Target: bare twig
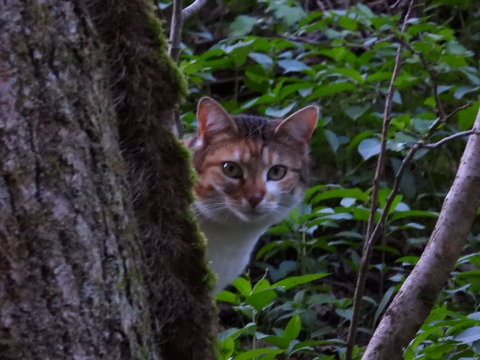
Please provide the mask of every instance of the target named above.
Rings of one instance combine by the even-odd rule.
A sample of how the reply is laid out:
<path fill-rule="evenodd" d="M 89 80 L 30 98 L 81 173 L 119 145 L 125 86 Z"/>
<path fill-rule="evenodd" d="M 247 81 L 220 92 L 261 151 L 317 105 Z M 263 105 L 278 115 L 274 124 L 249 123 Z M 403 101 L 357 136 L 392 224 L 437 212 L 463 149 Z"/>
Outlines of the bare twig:
<path fill-rule="evenodd" d="M 404 0 L 398 0 L 397 2 L 393 4 L 390 8 L 391 10 L 395 10 Z"/>
<path fill-rule="evenodd" d="M 480 134 L 480 133 L 474 130 L 468 130 L 470 131 L 465 131 L 454 134 L 443 139 L 435 143 L 427 144 L 423 144 L 419 147 L 430 149 L 431 149 L 439 147 L 443 145 L 449 141 L 459 138 L 472 135 L 475 134 Z"/>
<path fill-rule="evenodd" d="M 185 21 L 199 11 L 207 2 L 207 0 L 196 0 L 196 1 L 184 9 L 183 8 L 182 15 L 182 19 L 183 23 Z"/>
<path fill-rule="evenodd" d="M 168 52 L 171 58 L 177 63 L 179 58 L 181 38 L 183 25 L 182 12 L 182 0 L 174 0 L 173 5 L 173 10 L 170 29 L 169 43 L 169 47 Z"/>
<path fill-rule="evenodd" d="M 207 0 L 197 0 L 186 8 L 182 10 L 182 0 L 174 0 L 173 5 L 173 10 L 170 29 L 169 44 L 168 52 L 171 58 L 178 63 L 181 47 L 180 48 L 183 26 L 184 22 L 189 18 L 196 13 L 206 4 Z M 178 109 L 172 110 L 173 123 L 175 124 L 177 135 L 180 139 L 183 137 L 183 128 L 180 119 Z"/>
<path fill-rule="evenodd" d="M 374 231 L 375 216 L 378 208 L 378 195 L 380 184 L 383 174 L 386 157 L 386 147 L 388 134 L 391 118 L 391 112 L 395 87 L 394 82 L 400 72 L 403 48 L 403 44 L 399 43 L 393 72 L 390 84 L 387 93 L 386 98 L 379 158 L 378 158 L 371 198 L 371 209 L 368 221 L 364 247 L 355 290 L 353 306 L 352 320 L 350 324 L 346 348 L 345 360 L 351 360 L 356 337 L 357 330 L 360 313 L 360 304 L 363 296 L 366 278 L 375 239 L 380 230 L 378 222 L 376 231 Z M 409 6 L 402 25 L 402 32 L 404 32 L 413 6 L 413 0 L 410 0 Z"/>

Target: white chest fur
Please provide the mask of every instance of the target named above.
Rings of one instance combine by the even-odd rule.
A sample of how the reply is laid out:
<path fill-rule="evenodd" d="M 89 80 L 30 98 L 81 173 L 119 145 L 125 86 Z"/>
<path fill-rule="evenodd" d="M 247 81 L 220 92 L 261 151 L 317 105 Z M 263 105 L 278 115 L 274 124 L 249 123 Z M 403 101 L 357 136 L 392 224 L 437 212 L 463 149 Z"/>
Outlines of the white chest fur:
<path fill-rule="evenodd" d="M 254 224 L 242 221 L 238 219 L 234 219 L 225 222 L 207 221 L 200 222 L 201 229 L 207 238 L 207 254 L 211 269 L 219 276 L 215 289 L 213 293 L 217 293 L 237 277 L 248 264 L 252 251 L 259 237 L 267 230 L 271 223 L 263 224 Z"/>

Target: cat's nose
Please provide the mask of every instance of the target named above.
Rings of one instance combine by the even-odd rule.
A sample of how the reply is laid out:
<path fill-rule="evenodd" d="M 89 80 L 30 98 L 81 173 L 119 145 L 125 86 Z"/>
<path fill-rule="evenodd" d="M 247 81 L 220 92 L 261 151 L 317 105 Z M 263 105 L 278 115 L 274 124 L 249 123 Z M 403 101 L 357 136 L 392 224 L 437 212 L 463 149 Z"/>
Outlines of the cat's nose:
<path fill-rule="evenodd" d="M 251 208 L 255 208 L 263 199 L 264 195 L 261 193 L 252 193 L 254 194 L 249 194 L 246 198 L 246 199 L 250 204 L 253 207 Z"/>

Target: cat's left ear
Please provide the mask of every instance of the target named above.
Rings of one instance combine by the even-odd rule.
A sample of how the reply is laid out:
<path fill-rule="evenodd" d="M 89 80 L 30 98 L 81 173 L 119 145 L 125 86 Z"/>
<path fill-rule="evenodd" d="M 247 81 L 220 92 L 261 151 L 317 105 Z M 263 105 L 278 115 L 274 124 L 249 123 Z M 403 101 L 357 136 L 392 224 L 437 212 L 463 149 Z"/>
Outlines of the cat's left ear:
<path fill-rule="evenodd" d="M 298 141 L 305 146 L 305 150 L 310 141 L 311 137 L 316 126 L 319 114 L 319 107 L 314 105 L 310 105 L 299 110 L 285 119 L 276 127 L 275 131 L 275 135 L 280 132 L 284 132 Z"/>

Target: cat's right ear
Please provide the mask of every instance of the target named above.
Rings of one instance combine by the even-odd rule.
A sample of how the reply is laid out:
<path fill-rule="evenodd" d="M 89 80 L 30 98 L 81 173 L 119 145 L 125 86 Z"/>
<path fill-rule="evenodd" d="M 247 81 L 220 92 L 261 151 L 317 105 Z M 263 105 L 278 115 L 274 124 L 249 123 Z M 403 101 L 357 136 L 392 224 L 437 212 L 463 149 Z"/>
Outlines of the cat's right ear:
<path fill-rule="evenodd" d="M 200 138 L 206 138 L 212 135 L 233 133 L 237 133 L 238 131 L 237 127 L 234 121 L 225 109 L 218 103 L 210 97 L 202 97 L 198 103 L 197 109 L 198 131 L 197 136 Z"/>

